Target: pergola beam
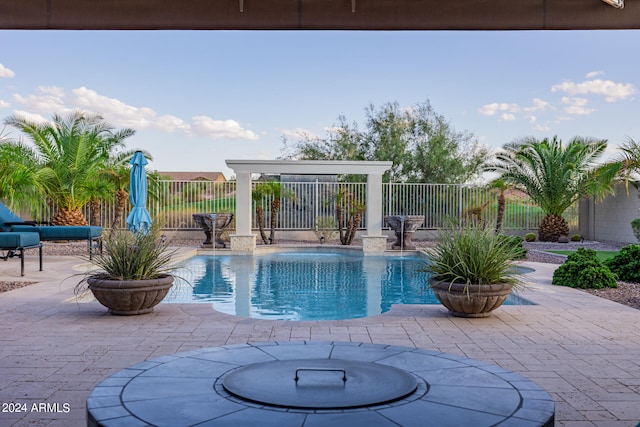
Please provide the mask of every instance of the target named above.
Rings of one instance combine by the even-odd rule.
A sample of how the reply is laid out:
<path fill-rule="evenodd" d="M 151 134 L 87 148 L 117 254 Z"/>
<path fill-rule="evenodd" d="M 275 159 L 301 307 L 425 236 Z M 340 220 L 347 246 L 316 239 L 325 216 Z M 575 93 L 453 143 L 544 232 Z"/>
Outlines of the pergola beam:
<path fill-rule="evenodd" d="M 623 9 L 617 9 L 599 0 L 361 0 L 356 2 L 352 0 L 80 0 L 0 0 L 0 29 L 58 29 L 101 30 L 105 29 L 140 30 L 148 29 L 243 30 L 489 30 L 611 29 L 640 29 L 640 1 L 628 1 Z"/>

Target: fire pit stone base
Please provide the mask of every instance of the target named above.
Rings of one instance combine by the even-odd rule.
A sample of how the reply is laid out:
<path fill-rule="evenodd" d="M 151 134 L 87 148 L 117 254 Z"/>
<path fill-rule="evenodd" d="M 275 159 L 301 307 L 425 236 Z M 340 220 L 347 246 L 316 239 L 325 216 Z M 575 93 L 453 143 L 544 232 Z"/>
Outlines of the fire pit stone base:
<path fill-rule="evenodd" d="M 501 424 L 535 426 L 552 426 L 554 422 L 554 402 L 544 389 L 522 376 L 494 365 L 455 355 L 420 349 L 376 344 L 311 342 L 265 342 L 202 349 L 151 359 L 118 372 L 97 385 L 87 400 L 87 426 L 129 425 L 196 425 L 214 423 L 229 425 L 260 425 L 269 419 L 269 425 L 287 426 L 324 425 L 351 427 L 355 425 L 458 425 L 491 426 Z M 403 371 L 416 381 L 409 385 L 409 395 L 402 391 L 397 399 L 388 402 L 362 406 L 361 402 L 353 407 L 318 407 L 312 395 L 331 388 L 337 396 L 349 392 L 349 381 L 359 381 L 358 376 L 375 364 Z M 225 378 L 241 368 L 272 362 L 294 361 L 292 367 L 286 362 L 281 367 L 293 370 L 277 380 L 294 384 L 288 389 L 315 404 L 306 410 L 306 403 L 294 409 L 279 403 L 257 403 L 229 391 L 234 382 L 231 376 L 225 388 Z M 320 360 L 349 361 L 338 368 L 332 364 L 325 366 Z M 360 362 L 364 365 L 350 372 Z"/>

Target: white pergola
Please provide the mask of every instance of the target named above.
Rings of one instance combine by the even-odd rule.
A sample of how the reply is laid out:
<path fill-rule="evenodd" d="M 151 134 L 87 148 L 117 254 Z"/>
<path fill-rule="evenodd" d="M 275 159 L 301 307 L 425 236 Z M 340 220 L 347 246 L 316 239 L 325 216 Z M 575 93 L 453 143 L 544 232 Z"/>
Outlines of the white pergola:
<path fill-rule="evenodd" d="M 234 251 L 251 252 L 255 249 L 256 235 L 251 233 L 252 215 L 252 173 L 261 173 L 295 175 L 322 175 L 355 174 L 367 175 L 366 208 L 366 215 L 367 233 L 363 238 L 363 251 L 368 252 L 376 252 L 384 249 L 386 245 L 386 237 L 382 235 L 382 174 L 391 168 L 393 162 L 387 161 L 349 161 L 295 160 L 226 160 L 226 164 L 236 173 L 236 234 L 231 237 L 231 249 Z"/>

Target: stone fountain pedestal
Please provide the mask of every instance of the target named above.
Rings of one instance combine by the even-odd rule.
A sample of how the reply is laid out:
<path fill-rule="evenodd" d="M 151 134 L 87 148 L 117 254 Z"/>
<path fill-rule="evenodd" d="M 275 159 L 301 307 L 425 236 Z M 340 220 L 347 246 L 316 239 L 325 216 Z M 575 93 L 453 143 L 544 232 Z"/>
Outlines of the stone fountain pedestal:
<path fill-rule="evenodd" d="M 421 226 L 424 221 L 424 215 L 389 215 L 384 217 L 385 223 L 391 227 L 395 234 L 397 240 L 392 247 L 394 249 L 401 249 L 414 250 L 416 248 L 411 239 L 415 231 Z"/>
<path fill-rule="evenodd" d="M 229 225 L 233 218 L 233 214 L 227 213 L 198 213 L 192 215 L 193 218 L 197 225 L 201 227 L 205 233 L 206 239 L 201 246 L 204 248 L 226 248 L 226 243 L 220 238 L 225 227 Z"/>

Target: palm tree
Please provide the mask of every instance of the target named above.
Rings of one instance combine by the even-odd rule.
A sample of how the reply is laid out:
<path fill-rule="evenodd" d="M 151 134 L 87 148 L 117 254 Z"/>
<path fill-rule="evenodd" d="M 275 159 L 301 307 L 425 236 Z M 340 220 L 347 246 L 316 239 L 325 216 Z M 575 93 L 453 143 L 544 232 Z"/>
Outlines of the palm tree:
<path fill-rule="evenodd" d="M 256 213 L 260 234 L 262 239 L 265 244 L 275 244 L 275 229 L 277 225 L 277 217 L 280 207 L 282 198 L 290 198 L 294 197 L 293 193 L 285 189 L 280 182 L 272 180 L 257 184 L 252 193 L 252 197 L 256 206 Z M 264 229 L 264 210 L 262 206 L 262 199 L 269 196 L 270 200 L 270 233 L 267 239 Z"/>
<path fill-rule="evenodd" d="M 268 239 L 271 245 L 275 243 L 275 229 L 277 225 L 277 218 L 280 208 L 282 198 L 292 199 L 294 196 L 293 192 L 285 189 L 281 183 L 276 181 L 270 181 L 265 185 L 268 185 L 271 197 L 270 208 L 270 233 Z"/>
<path fill-rule="evenodd" d="M 54 113 L 52 122 L 37 123 L 20 116 L 11 116 L 5 119 L 5 124 L 17 128 L 31 141 L 34 147 L 28 149 L 19 160 L 19 165 L 28 166 L 30 159 L 35 159 L 37 187 L 50 203 L 56 206 L 58 210 L 52 218 L 53 223 L 59 225 L 86 225 L 87 222 L 80 209 L 92 198 L 90 185 L 104 167 L 111 154 L 124 146 L 123 140 L 136 133 L 131 129 L 116 130 L 99 115 L 76 111 L 64 117 Z"/>
<path fill-rule="evenodd" d="M 260 235 L 262 240 L 265 245 L 269 243 L 264 230 L 264 210 L 262 204 L 263 198 L 269 194 L 270 190 L 266 183 L 258 183 L 252 192 L 252 198 L 255 205 L 256 216 L 258 224 Z"/>
<path fill-rule="evenodd" d="M 18 208 L 27 203 L 34 202 L 38 202 L 36 196 L 38 188 L 37 172 L 38 174 L 37 161 L 30 149 L 19 142 L 13 141 L 0 135 L 0 199 L 4 200 L 12 209 Z"/>
<path fill-rule="evenodd" d="M 338 229 L 340 241 L 342 245 L 351 245 L 355 236 L 363 214 L 366 209 L 366 205 L 355 195 L 343 187 L 339 187 L 336 193 L 336 213 Z M 348 214 L 346 225 L 346 230 L 343 230 L 345 210 Z"/>
<path fill-rule="evenodd" d="M 630 138 L 628 138 L 620 148 L 621 153 L 620 162 L 621 163 L 620 176 L 624 182 L 628 190 L 628 185 L 630 182 L 638 188 L 640 197 L 640 180 L 638 175 L 640 172 L 640 142 L 637 142 Z"/>
<path fill-rule="evenodd" d="M 575 137 L 566 145 L 555 137 L 551 140 L 546 138 L 541 141 L 534 138 L 527 138 L 521 141 L 504 145 L 504 151 L 497 154 L 495 160 L 485 168 L 489 171 L 499 172 L 501 179 L 526 193 L 544 212 L 545 216 L 538 228 L 540 241 L 556 241 L 562 235 L 568 235 L 569 231 L 568 223 L 562 216 L 566 209 L 583 197 L 603 197 L 608 193 L 612 193 L 614 179 L 620 168 L 620 162 L 598 164 L 607 146 L 606 140 L 597 140 L 590 138 Z"/>
<path fill-rule="evenodd" d="M 498 233 L 501 231 L 506 207 L 506 203 L 505 192 L 509 187 L 503 178 L 498 178 L 489 183 L 488 188 L 492 190 L 497 190 L 498 193 L 496 198 L 497 200 L 497 208 L 496 223 L 495 232 Z"/>

